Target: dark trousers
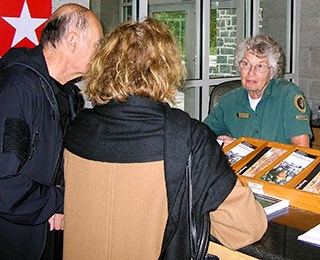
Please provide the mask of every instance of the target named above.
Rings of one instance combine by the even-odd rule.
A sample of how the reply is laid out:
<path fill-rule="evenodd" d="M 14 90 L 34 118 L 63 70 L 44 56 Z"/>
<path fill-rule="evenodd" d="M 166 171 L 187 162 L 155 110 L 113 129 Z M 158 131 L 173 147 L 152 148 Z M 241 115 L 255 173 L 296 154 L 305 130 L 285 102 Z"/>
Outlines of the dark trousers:
<path fill-rule="evenodd" d="M 63 231 L 48 231 L 48 234 L 45 249 L 41 258 L 41 260 L 62 260 L 63 250 Z"/>

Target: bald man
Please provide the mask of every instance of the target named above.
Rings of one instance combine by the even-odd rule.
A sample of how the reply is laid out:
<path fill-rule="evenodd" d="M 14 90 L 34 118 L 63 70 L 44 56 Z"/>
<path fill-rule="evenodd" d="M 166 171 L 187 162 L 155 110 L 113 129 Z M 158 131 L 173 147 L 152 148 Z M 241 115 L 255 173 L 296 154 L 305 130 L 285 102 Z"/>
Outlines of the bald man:
<path fill-rule="evenodd" d="M 42 32 L 40 45 L 32 49 L 25 48 L 11 49 L 0 59 L 0 102 L 1 106 L 0 121 L 0 259 L 51 259 L 48 255 L 42 255 L 47 252 L 46 243 L 47 238 L 57 230 L 63 230 L 63 212 L 64 184 L 61 159 L 63 147 L 63 139 L 65 128 L 79 110 L 78 99 L 78 90 L 70 81 L 82 76 L 88 70 L 88 65 L 96 50 L 103 36 L 101 24 L 97 18 L 88 8 L 75 4 L 66 4 L 57 9 L 49 19 Z"/>

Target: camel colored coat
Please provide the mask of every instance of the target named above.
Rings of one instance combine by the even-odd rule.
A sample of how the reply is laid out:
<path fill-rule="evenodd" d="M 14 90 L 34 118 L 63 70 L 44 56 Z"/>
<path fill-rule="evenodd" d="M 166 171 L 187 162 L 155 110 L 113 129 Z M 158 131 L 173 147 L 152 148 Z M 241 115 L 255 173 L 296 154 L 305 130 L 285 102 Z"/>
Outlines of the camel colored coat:
<path fill-rule="evenodd" d="M 164 176 L 163 161 L 147 163 L 140 163 L 122 164 L 92 161 L 84 159 L 66 151 L 65 156 L 66 185 L 65 204 L 64 260 L 73 260 L 140 259 L 158 259 L 160 253 L 164 231 L 167 219 L 167 202 Z M 249 188 L 245 187 L 238 181 L 234 189 L 216 211 L 209 213 L 212 225 L 211 233 L 227 247 L 236 249 L 252 243 L 259 239 L 266 229 L 265 215 L 259 204 L 255 201 Z M 257 217 L 256 211 L 261 212 Z"/>

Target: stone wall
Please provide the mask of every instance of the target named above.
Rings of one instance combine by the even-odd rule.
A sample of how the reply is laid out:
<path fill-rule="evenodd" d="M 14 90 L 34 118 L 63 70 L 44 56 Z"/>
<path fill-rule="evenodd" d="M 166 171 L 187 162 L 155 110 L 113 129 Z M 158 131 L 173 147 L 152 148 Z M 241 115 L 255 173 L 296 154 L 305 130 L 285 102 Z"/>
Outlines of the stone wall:
<path fill-rule="evenodd" d="M 210 76 L 218 75 L 225 77 L 232 76 L 236 75 L 236 71 L 234 65 L 234 58 L 236 43 L 236 38 L 237 22 L 236 13 L 235 9 L 223 9 L 221 10 L 217 10 L 217 55 L 211 55 L 210 58 L 209 72 Z"/>
<path fill-rule="evenodd" d="M 320 0 L 304 0 L 300 2 L 300 11 L 299 18 L 300 24 L 298 45 L 299 61 L 297 69 L 299 77 L 298 85 L 304 92 L 313 112 L 313 116 L 315 117 L 319 116 L 320 92 Z"/>

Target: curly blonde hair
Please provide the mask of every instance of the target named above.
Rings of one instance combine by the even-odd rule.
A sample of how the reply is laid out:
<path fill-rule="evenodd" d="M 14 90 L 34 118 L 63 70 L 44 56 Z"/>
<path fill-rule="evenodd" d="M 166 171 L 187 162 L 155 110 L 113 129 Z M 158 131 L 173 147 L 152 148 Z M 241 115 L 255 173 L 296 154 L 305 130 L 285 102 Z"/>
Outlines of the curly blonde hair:
<path fill-rule="evenodd" d="M 129 95 L 153 98 L 153 100 L 165 103 L 167 102 L 176 103 L 175 96 L 185 76 L 185 69 L 180 57 L 180 53 L 174 38 L 169 29 L 161 22 L 151 18 L 148 18 L 142 22 L 132 21 L 123 23 L 116 27 L 110 35 L 105 37 L 104 41 L 92 62 L 89 70 L 85 77 L 87 85 L 85 92 L 92 101 L 97 104 L 107 104 L 112 98 L 123 103 Z"/>

